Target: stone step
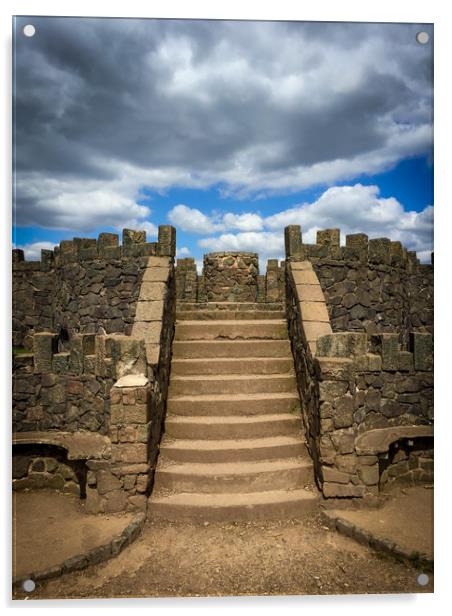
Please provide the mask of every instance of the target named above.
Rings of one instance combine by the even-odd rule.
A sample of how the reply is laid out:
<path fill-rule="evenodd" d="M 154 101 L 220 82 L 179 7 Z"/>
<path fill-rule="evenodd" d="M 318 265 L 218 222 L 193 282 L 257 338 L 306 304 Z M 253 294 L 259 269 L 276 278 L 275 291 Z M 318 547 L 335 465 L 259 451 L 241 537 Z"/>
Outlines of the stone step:
<path fill-rule="evenodd" d="M 319 499 L 317 492 L 301 489 L 296 490 L 278 490 L 249 493 L 226 493 L 220 494 L 180 493 L 167 496 L 152 495 L 149 501 L 149 516 L 154 519 L 177 520 L 189 519 L 193 521 L 231 521 L 265 519 L 280 519 L 295 518 L 316 507 Z"/>
<path fill-rule="evenodd" d="M 298 392 L 287 392 L 242 394 L 215 394 L 174 396 L 170 388 L 170 396 L 167 403 L 167 412 L 172 415 L 189 416 L 232 416 L 261 415 L 283 413 L 300 413 L 300 402 Z"/>
<path fill-rule="evenodd" d="M 299 414 L 281 413 L 275 414 L 248 416 L 233 415 L 229 416 L 185 416 L 167 415 L 165 423 L 165 431 L 167 435 L 174 438 L 191 439 L 224 439 L 229 438 L 234 439 L 243 438 L 288 435 L 301 436 L 301 418 Z"/>
<path fill-rule="evenodd" d="M 216 374 L 279 374 L 290 373 L 294 371 L 293 359 L 291 356 L 286 358 L 248 357 L 250 358 L 223 358 L 173 359 L 171 365 L 171 377 L 176 376 L 201 375 Z"/>
<path fill-rule="evenodd" d="M 313 481 L 312 463 L 304 458 L 253 462 L 205 463 L 182 463 L 156 467 L 154 490 L 166 489 L 179 492 L 214 493 L 258 492 L 268 490 L 288 490 L 300 488 Z"/>
<path fill-rule="evenodd" d="M 285 304 L 282 302 L 229 302 L 184 302 L 178 301 L 176 307 L 176 311 L 217 311 L 252 312 L 257 310 L 266 312 L 275 311 L 280 311 L 285 310 Z"/>
<path fill-rule="evenodd" d="M 169 438 L 165 435 L 162 440 L 160 448 L 160 455 L 165 459 L 181 462 L 193 462 L 197 463 L 210 462 L 215 463 L 265 460 L 292 457 L 304 457 L 310 460 L 305 443 L 299 436 L 277 436 L 249 439 L 204 440 L 178 439 L 174 440 Z"/>
<path fill-rule="evenodd" d="M 266 320 L 285 319 L 285 311 L 281 310 L 277 311 L 276 310 L 268 311 L 259 310 L 251 311 L 241 311 L 225 310 L 221 311 L 213 310 L 194 310 L 190 311 L 186 310 L 177 310 L 176 315 L 177 322 L 188 320 Z"/>
<path fill-rule="evenodd" d="M 201 340 L 189 341 L 175 340 L 173 343 L 173 359 L 201 358 L 246 358 L 250 356 L 272 358 L 292 358 L 291 349 L 289 340 L 237 340 L 233 341 L 227 340 Z"/>
<path fill-rule="evenodd" d="M 185 396 L 217 394 L 264 393 L 296 392 L 296 379 L 294 373 L 291 374 L 275 375 L 248 375 L 244 374 L 238 375 L 207 375 L 173 376 L 171 378 L 169 392 L 169 397 L 180 396 Z"/>
<path fill-rule="evenodd" d="M 287 324 L 286 320 L 271 320 L 213 321 L 182 321 L 178 323 L 175 329 L 175 340 L 204 340 L 227 339 L 231 340 L 242 339 L 248 340 L 253 339 L 275 339 L 280 340 L 288 338 Z"/>

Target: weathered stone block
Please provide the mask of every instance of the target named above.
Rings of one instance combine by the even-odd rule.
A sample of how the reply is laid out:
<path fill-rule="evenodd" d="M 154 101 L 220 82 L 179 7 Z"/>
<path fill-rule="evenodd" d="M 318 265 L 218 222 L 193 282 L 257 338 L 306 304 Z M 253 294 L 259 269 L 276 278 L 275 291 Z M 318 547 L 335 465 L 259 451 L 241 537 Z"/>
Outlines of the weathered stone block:
<path fill-rule="evenodd" d="M 55 334 L 45 332 L 34 334 L 33 339 L 34 368 L 34 372 L 37 373 L 51 372 L 52 368 L 52 361 L 53 355 L 57 350 L 57 338 Z"/>
<path fill-rule="evenodd" d="M 122 234 L 122 242 L 123 246 L 128 246 L 134 244 L 141 244 L 146 242 L 146 231 L 141 230 L 139 231 L 128 229 L 123 229 Z"/>
<path fill-rule="evenodd" d="M 300 225 L 290 225 L 284 228 L 285 244 L 285 252 L 287 258 L 294 257 L 300 255 L 302 247 L 302 238 L 301 229 Z"/>
<path fill-rule="evenodd" d="M 147 461 L 147 444 L 135 443 L 137 444 L 126 444 L 112 445 L 112 458 L 114 462 L 135 463 L 143 463 Z"/>
<path fill-rule="evenodd" d="M 159 225 L 158 232 L 159 255 L 163 256 L 167 256 L 174 257 L 176 253 L 176 230 L 173 226 L 169 225 Z"/>
<path fill-rule="evenodd" d="M 373 263 L 390 265 L 391 261 L 391 241 L 387 238 L 378 238 L 369 240 L 368 245 L 368 254 L 369 262 Z"/>
<path fill-rule="evenodd" d="M 366 485 L 374 485 L 378 484 L 379 480 L 379 468 L 377 463 L 372 465 L 367 465 L 361 466 L 358 470 L 358 475 L 362 482 Z"/>
<path fill-rule="evenodd" d="M 308 321 L 303 323 L 303 331 L 307 342 L 316 342 L 319 337 L 333 333 L 329 322 L 322 322 Z"/>
<path fill-rule="evenodd" d="M 97 489 L 100 495 L 103 495 L 114 490 L 120 490 L 122 487 L 122 483 L 111 472 L 104 470 L 100 470 L 97 474 Z"/>
<path fill-rule="evenodd" d="M 340 397 L 336 399 L 334 403 L 335 407 L 333 417 L 334 427 L 337 429 L 350 427 L 353 423 L 354 400 L 352 396 L 349 394 Z"/>
<path fill-rule="evenodd" d="M 433 371 L 433 339 L 431 334 L 414 332 L 410 334 L 410 349 L 413 353 L 415 370 L 429 371 Z"/>
<path fill-rule="evenodd" d="M 319 383 L 319 392 L 321 401 L 330 402 L 334 402 L 340 396 L 344 395 L 348 390 L 349 386 L 347 382 L 341 381 L 323 381 Z"/>
<path fill-rule="evenodd" d="M 329 317 L 328 312 L 326 306 L 324 302 L 320 302 L 300 301 L 299 305 L 302 321 L 308 321 L 325 322 L 329 323 Z"/>
<path fill-rule="evenodd" d="M 349 484 L 346 485 L 337 483 L 329 482 L 325 482 L 322 487 L 323 494 L 326 498 L 330 498 L 337 497 L 335 498 L 348 497 L 363 497 L 365 493 L 365 487 L 357 485 Z"/>
<path fill-rule="evenodd" d="M 136 310 L 135 319 L 138 321 L 162 321 L 163 315 L 164 301 L 140 301 L 137 303 Z"/>
<path fill-rule="evenodd" d="M 345 472 L 340 471 L 332 467 L 322 466 L 322 470 L 323 478 L 325 482 L 332 482 L 344 484 L 348 484 L 350 481 L 350 474 Z"/>
<path fill-rule="evenodd" d="M 382 361 L 382 370 L 397 371 L 399 367 L 399 347 L 398 336 L 397 334 L 384 333 L 370 336 L 370 349 L 372 353 L 381 355 Z"/>
<path fill-rule="evenodd" d="M 320 230 L 317 231 L 317 244 L 328 246 L 340 246 L 340 229 L 336 229 L 332 229 Z"/>
<path fill-rule="evenodd" d="M 146 301 L 161 301 L 165 299 L 167 291 L 167 287 L 165 282 L 161 282 L 149 281 L 146 279 L 148 271 L 153 271 L 148 268 L 145 272 L 143 277 L 143 281 L 140 288 L 140 294 L 139 299 L 141 302 Z"/>
<path fill-rule="evenodd" d="M 352 357 L 365 354 L 367 349 L 367 335 L 364 333 L 338 332 L 321 336 L 317 338 L 317 356 L 340 357 Z"/>
<path fill-rule="evenodd" d="M 353 429 L 346 429 L 342 430 L 338 430 L 331 434 L 331 439 L 337 451 L 341 454 L 353 453 L 355 445 L 355 435 Z"/>
<path fill-rule="evenodd" d="M 143 340 L 147 344 L 159 344 L 161 338 L 162 326 L 162 321 L 135 321 L 133 325 L 132 332 L 133 339 L 134 338 Z"/>
<path fill-rule="evenodd" d="M 105 513 L 114 513 L 118 512 L 125 511 L 127 507 L 127 496 L 125 491 L 121 490 L 116 490 L 107 493 L 105 503 Z"/>

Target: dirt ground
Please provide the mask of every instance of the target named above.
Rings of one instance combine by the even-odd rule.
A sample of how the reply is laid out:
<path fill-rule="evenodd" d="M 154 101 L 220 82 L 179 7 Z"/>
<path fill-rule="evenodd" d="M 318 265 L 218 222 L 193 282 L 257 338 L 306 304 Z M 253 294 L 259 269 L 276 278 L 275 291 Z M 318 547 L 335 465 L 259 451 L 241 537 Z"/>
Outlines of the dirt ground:
<path fill-rule="evenodd" d="M 434 545 L 433 541 L 434 537 L 433 528 L 434 524 L 433 507 L 434 495 L 432 486 L 417 486 L 404 488 L 396 487 L 388 493 L 388 499 L 382 508 L 377 510 L 362 510 L 350 511 L 338 510 L 332 512 L 379 537 L 391 540 L 403 547 L 426 555 L 432 558 Z"/>
<path fill-rule="evenodd" d="M 44 490 L 13 492 L 13 576 L 27 574 L 31 571 L 39 571 L 60 564 L 66 559 L 106 543 L 113 537 L 119 535 L 132 519 L 132 514 L 112 514 L 105 516 L 88 515 L 83 511 L 78 496 L 58 493 L 54 490 Z"/>
<path fill-rule="evenodd" d="M 39 583 L 29 599 L 74 598 L 179 597 L 241 595 L 286 595 L 372 593 L 412 593 L 433 591 L 433 575 L 426 587 L 419 586 L 416 579 L 420 572 L 411 566 L 399 563 L 388 557 L 383 557 L 326 527 L 317 511 L 294 521 L 258 523 L 212 523 L 199 526 L 182 523 L 147 522 L 140 538 L 114 559 L 105 563 L 46 582 Z M 15 598 L 25 598 L 25 592 L 19 591 Z"/>

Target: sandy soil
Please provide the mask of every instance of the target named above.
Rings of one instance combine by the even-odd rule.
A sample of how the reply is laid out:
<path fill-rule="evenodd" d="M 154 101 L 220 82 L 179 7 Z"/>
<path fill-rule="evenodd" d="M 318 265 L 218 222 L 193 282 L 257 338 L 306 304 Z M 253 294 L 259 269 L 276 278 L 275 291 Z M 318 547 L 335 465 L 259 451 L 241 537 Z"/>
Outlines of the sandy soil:
<path fill-rule="evenodd" d="M 182 523 L 147 522 L 141 537 L 115 559 L 80 572 L 76 572 L 38 585 L 29 599 L 68 598 L 223 596 L 228 595 L 285 595 L 371 593 L 409 593 L 433 591 L 433 575 L 428 586 L 420 587 L 417 583 L 418 570 L 381 556 L 326 527 L 319 513 L 311 513 L 297 520 L 267 523 L 212 523 L 199 526 Z M 17 598 L 25 598 L 22 591 L 17 593 Z"/>
<path fill-rule="evenodd" d="M 58 493 L 54 490 L 38 490 L 27 492 L 13 492 L 13 576 L 26 574 L 60 564 L 69 557 L 86 552 L 109 541 L 114 536 L 119 535 L 132 519 L 132 514 L 110 514 L 106 516 L 89 515 L 84 512 L 77 496 Z"/>
<path fill-rule="evenodd" d="M 433 507 L 434 493 L 431 487 L 417 486 L 419 487 L 395 488 L 388 493 L 389 497 L 381 509 L 375 510 L 362 510 L 350 511 L 338 510 L 332 512 L 377 536 L 391 540 L 405 548 L 433 557 L 434 540 L 433 531 Z"/>

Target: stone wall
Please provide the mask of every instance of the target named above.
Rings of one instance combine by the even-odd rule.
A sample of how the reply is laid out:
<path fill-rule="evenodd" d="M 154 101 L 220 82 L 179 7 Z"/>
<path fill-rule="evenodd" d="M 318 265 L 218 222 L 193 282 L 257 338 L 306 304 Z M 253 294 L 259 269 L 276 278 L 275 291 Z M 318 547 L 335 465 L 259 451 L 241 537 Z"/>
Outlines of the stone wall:
<path fill-rule="evenodd" d="M 175 316 L 175 277 L 174 273 L 175 229 L 161 228 L 159 250 L 169 256 L 133 257 L 141 263 L 141 280 L 135 299 L 135 315 L 130 325 L 131 335 L 79 333 L 73 334 L 63 347 L 57 333 L 41 332 L 30 335 L 33 352 L 14 355 L 13 378 L 13 431 L 21 433 L 21 448 L 33 441 L 34 454 L 24 452 L 16 457 L 15 480 L 30 487 L 49 486 L 66 489 L 70 471 L 64 471 L 68 478 L 62 485 L 64 446 L 70 447 L 82 434 L 106 435 L 101 453 L 73 457 L 73 463 L 86 472 L 86 507 L 89 512 L 110 512 L 145 508 L 148 494 L 151 488 L 165 414 Z M 63 437 L 63 453 L 58 455 L 47 443 L 57 437 Z M 81 496 L 85 497 L 83 477 L 78 478 Z"/>
<path fill-rule="evenodd" d="M 410 353 L 398 351 L 398 363 L 387 364 L 383 345 L 379 345 L 380 353 L 369 353 L 367 349 L 376 350 L 365 334 L 335 334 L 317 340 L 317 354 L 319 386 L 319 406 L 318 443 L 321 472 L 320 480 L 325 497 L 362 496 L 369 492 L 377 493 L 381 484 L 382 462 L 388 454 L 384 452 L 362 453 L 356 445 L 357 437 L 380 429 L 397 428 L 400 432 L 400 439 L 405 440 L 403 427 L 430 426 L 433 422 L 433 375 L 431 370 L 417 369 Z M 323 357 L 319 355 L 335 336 L 343 336 L 343 340 L 338 342 L 334 354 L 351 355 L 347 357 Z M 419 355 L 419 350 L 414 349 L 414 356 Z M 422 337 L 430 334 L 416 334 Z M 427 367 L 425 362 L 421 368 Z"/>
<path fill-rule="evenodd" d="M 298 261 L 309 260 L 312 264 L 324 292 L 333 331 L 364 331 L 369 334 L 398 331 L 400 341 L 406 349 L 409 331 L 433 332 L 433 265 L 419 265 L 415 253 L 407 251 L 400 243 L 383 238 L 369 240 L 365 234 L 346 235 L 346 246 L 340 246 L 340 229 L 331 229 L 318 232 L 316 245 L 303 244 L 300 227 L 294 225 L 286 229 L 287 259 Z"/>
<path fill-rule="evenodd" d="M 289 330 L 302 406 L 303 419 L 308 445 L 314 464 L 317 481 L 325 497 L 359 497 L 378 492 L 386 477 L 397 470 L 385 470 L 384 457 L 357 450 L 356 439 L 363 434 L 380 429 L 396 427 L 401 429 L 401 440 L 404 441 L 405 427 L 431 426 L 433 422 L 433 405 L 432 338 L 430 334 L 415 332 L 408 337 L 409 350 L 402 350 L 397 333 L 376 334 L 369 336 L 365 333 L 332 333 L 323 299 L 324 295 L 312 264 L 308 261 L 287 262 L 286 290 Z M 410 472 L 412 478 L 426 477 L 424 471 L 431 462 L 418 462 L 426 456 L 420 455 L 406 462 L 408 466 L 417 463 L 418 474 Z"/>
<path fill-rule="evenodd" d="M 278 263 L 276 259 L 268 259 L 266 275 L 258 274 L 258 259 L 256 253 L 213 253 L 205 255 L 203 274 L 197 275 L 195 260 L 191 258 L 178 259 L 176 269 L 176 293 L 178 302 L 235 301 L 266 302 L 279 302 L 284 300 L 285 292 L 285 262 Z"/>
<path fill-rule="evenodd" d="M 118 235 L 109 233 L 100 233 L 98 240 L 77 238 L 62 241 L 53 251 L 43 250 L 41 261 L 26 262 L 22 250 L 13 250 L 13 345 L 31 349 L 32 333 L 42 331 L 51 331 L 62 334 L 60 344 L 64 346 L 65 341 L 76 333 L 96 333 L 101 332 L 130 334 L 133 322 L 143 274 L 147 266 L 149 256 L 170 255 L 175 238 L 168 233 L 171 227 L 161 226 L 159 230 L 159 242 L 147 243 L 145 231 L 123 230 L 121 246 Z"/>
<path fill-rule="evenodd" d="M 109 426 L 109 392 L 115 380 L 127 372 L 147 372 L 146 364 L 145 347 L 143 341 L 120 335 L 112 335 L 76 334 L 71 340 L 67 351 L 57 353 L 58 338 L 56 334 L 42 332 L 33 335 L 33 354 L 23 354 L 13 357 L 13 432 L 60 430 L 72 432 L 83 430 L 107 434 Z"/>

